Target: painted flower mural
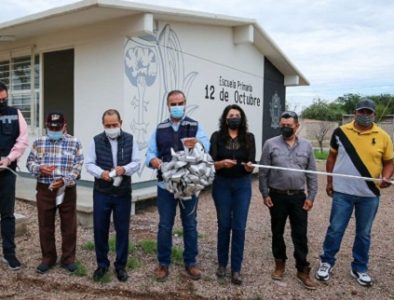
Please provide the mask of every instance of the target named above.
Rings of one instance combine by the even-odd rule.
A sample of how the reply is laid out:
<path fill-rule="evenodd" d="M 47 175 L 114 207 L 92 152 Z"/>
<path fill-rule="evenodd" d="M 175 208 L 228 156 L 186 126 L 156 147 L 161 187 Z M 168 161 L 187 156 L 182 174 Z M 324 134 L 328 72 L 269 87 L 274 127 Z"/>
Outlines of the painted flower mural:
<path fill-rule="evenodd" d="M 124 66 L 125 64 L 125 74 L 130 84 L 136 88 L 134 93 L 131 98 L 130 103 L 133 108 L 137 113 L 131 124 L 131 128 L 135 136 L 140 149 L 147 148 L 147 129 L 149 125 L 146 117 L 150 110 L 149 108 L 157 105 L 157 101 L 150 101 L 153 99 L 147 99 L 147 89 L 158 89 L 159 99 L 156 120 L 157 124 L 167 116 L 166 100 L 166 96 L 169 91 L 176 89 L 182 90 L 187 96 L 194 79 L 198 74 L 198 72 L 185 72 L 184 54 L 182 51 L 180 42 L 176 33 L 171 28 L 167 23 L 161 31 L 156 34 L 142 37 L 127 39 L 125 45 Z M 190 115 L 198 106 L 190 104 L 187 108 L 187 114 Z"/>
<path fill-rule="evenodd" d="M 126 75 L 133 86 L 137 87 L 138 94 L 133 97 L 131 104 L 137 112 L 137 119 L 134 119 L 131 125 L 133 131 L 136 135 L 136 139 L 140 149 L 146 148 L 147 144 L 145 137 L 148 123 L 144 120 L 144 113 L 147 112 L 147 106 L 149 102 L 145 98 L 145 90 L 155 82 L 157 75 L 157 68 L 156 55 L 154 51 L 146 47 L 136 46 L 136 47 L 128 49 L 125 55 L 125 69 Z"/>

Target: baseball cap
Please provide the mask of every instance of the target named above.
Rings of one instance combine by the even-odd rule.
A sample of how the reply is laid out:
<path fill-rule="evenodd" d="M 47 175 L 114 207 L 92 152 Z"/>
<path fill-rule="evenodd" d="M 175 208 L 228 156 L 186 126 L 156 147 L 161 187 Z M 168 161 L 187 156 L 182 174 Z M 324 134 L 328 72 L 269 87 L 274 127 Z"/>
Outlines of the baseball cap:
<path fill-rule="evenodd" d="M 62 128 L 63 127 L 65 123 L 65 119 L 63 114 L 59 112 L 52 112 L 48 114 L 46 122 L 46 125 L 48 128 L 57 130 Z"/>
<path fill-rule="evenodd" d="M 295 118 L 293 119 L 298 120 L 298 116 L 296 112 L 292 111 L 284 111 L 283 113 L 282 111 L 281 118 L 289 119 L 287 118 Z"/>
<path fill-rule="evenodd" d="M 356 111 L 363 109 L 367 109 L 373 112 L 375 112 L 375 104 L 371 99 L 363 98 L 365 99 L 361 99 L 361 100 L 356 106 Z"/>

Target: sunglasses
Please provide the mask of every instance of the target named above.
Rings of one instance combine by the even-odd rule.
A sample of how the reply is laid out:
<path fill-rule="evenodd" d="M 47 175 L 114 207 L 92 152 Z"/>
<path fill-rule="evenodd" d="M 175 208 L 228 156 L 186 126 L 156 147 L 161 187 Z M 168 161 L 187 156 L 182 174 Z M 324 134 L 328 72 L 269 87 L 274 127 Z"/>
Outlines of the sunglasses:
<path fill-rule="evenodd" d="M 298 120 L 298 115 L 293 111 L 286 111 L 281 114 L 281 118 L 286 118 L 284 119 L 293 118 L 297 120 Z"/>

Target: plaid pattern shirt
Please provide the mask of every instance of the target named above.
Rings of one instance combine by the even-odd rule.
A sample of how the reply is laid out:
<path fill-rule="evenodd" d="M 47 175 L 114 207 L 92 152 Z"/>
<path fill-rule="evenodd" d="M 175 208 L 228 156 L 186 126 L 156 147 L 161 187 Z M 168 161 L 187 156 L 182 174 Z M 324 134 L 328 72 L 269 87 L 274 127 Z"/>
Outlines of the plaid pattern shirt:
<path fill-rule="evenodd" d="M 50 184 L 55 179 L 63 179 L 65 186 L 72 186 L 76 184 L 76 180 L 80 177 L 83 161 L 82 145 L 78 139 L 68 134 L 64 134 L 62 138 L 57 141 L 51 140 L 46 136 L 39 137 L 34 142 L 30 153 L 27 160 L 27 169 L 36 177 L 38 182 L 45 184 Z M 44 175 L 40 173 L 40 166 L 43 165 L 55 166 L 54 174 L 50 176 Z"/>

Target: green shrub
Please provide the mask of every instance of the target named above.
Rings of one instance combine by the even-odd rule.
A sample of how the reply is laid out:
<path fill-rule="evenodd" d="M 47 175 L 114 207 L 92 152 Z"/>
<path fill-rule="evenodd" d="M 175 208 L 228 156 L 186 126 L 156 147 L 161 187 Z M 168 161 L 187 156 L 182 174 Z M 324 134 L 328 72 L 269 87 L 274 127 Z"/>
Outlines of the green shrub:
<path fill-rule="evenodd" d="M 115 252 L 116 250 L 116 239 L 117 238 L 113 237 L 109 239 L 108 243 L 109 251 L 111 252 Z"/>
<path fill-rule="evenodd" d="M 182 237 L 183 237 L 183 229 L 181 228 L 174 228 L 173 232 L 173 236 Z"/>
<path fill-rule="evenodd" d="M 70 274 L 74 276 L 82 277 L 87 275 L 87 269 L 83 264 L 78 261 L 75 263 L 77 267 L 76 271 L 74 271 L 74 272 Z"/>
<path fill-rule="evenodd" d="M 110 272 L 106 272 L 108 273 L 105 273 L 103 277 L 102 277 L 98 280 L 94 280 L 94 282 L 101 283 L 101 284 L 105 284 L 111 282 L 111 277 Z"/>
<path fill-rule="evenodd" d="M 131 257 L 133 258 L 129 258 L 127 264 L 127 269 L 130 270 L 134 270 L 140 268 L 142 266 L 142 262 L 137 258 L 135 257 Z"/>
<path fill-rule="evenodd" d="M 155 240 L 151 240 L 147 239 L 145 240 L 141 240 L 138 244 L 141 248 L 144 253 L 147 254 L 155 254 L 157 250 L 157 245 Z"/>
<path fill-rule="evenodd" d="M 171 254 L 172 260 L 175 264 L 182 264 L 183 260 L 183 249 L 181 247 L 177 246 L 173 246 L 172 251 L 172 256 Z"/>
<path fill-rule="evenodd" d="M 95 245 L 93 241 L 88 241 L 84 243 L 81 247 L 83 250 L 87 250 L 92 251 L 95 249 Z"/>
<path fill-rule="evenodd" d="M 314 155 L 316 159 L 322 160 L 326 160 L 328 156 L 328 151 L 325 151 L 321 152 L 320 149 L 315 149 L 314 151 Z"/>

